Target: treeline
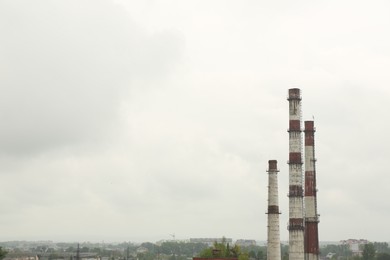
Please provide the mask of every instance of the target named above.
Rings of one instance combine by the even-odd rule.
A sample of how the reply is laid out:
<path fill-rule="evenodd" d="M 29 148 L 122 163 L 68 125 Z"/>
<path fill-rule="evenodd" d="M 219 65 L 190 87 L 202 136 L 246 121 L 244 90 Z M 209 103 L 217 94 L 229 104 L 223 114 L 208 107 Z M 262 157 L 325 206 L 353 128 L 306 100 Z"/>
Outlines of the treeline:
<path fill-rule="evenodd" d="M 186 259 L 197 255 L 203 250 L 208 247 L 206 243 L 196 243 L 174 242 L 164 242 L 159 245 L 150 242 L 146 242 L 141 244 L 141 251 L 143 247 L 148 250 L 144 252 L 138 252 L 136 255 L 139 260 L 167 259 L 172 260 L 177 260 Z M 140 251 L 140 248 L 137 249 Z"/>
<path fill-rule="evenodd" d="M 210 252 L 211 248 L 205 243 L 195 243 L 175 241 L 168 241 L 157 244 L 148 242 L 140 244 L 129 243 L 127 242 L 116 244 L 92 243 L 66 243 L 30 244 L 30 248 L 28 242 L 19 243 L 19 242 L 8 243 L 5 247 L 9 249 L 7 253 L 7 257 L 12 258 L 31 256 L 38 256 L 40 260 L 56 260 L 65 259 L 63 260 L 75 259 L 77 252 L 82 256 L 88 255 L 110 260 L 187 260 Z M 229 249 L 224 250 L 224 254 L 234 257 L 241 255 L 245 259 L 266 260 L 266 246 L 257 246 L 239 247 L 225 242 L 224 245 L 219 247 L 221 250 L 224 246 Z"/>
<path fill-rule="evenodd" d="M 147 242 L 140 244 L 125 242 L 117 244 L 91 243 L 50 243 L 46 245 L 38 244 L 30 244 L 34 247 L 27 247 L 29 242 L 23 242 L 23 247 L 17 247 L 22 244 L 19 242 L 12 245 L 8 242 L 4 247 L 4 243 L 0 243 L 0 260 L 6 256 L 9 258 L 15 258 L 23 256 L 38 256 L 40 260 L 63 260 L 75 259 L 76 254 L 92 255 L 107 260 L 187 260 L 193 257 L 233 257 L 242 260 L 266 260 L 267 249 L 266 246 L 253 246 L 241 247 L 231 244 L 225 242 L 221 243 L 215 243 L 211 247 L 204 243 L 191 243 L 176 241 L 169 241 L 158 244 Z M 390 249 L 388 243 L 384 242 L 373 242 L 361 246 L 358 250 L 362 251 L 360 255 L 354 255 L 348 245 L 339 245 L 331 244 L 320 248 L 320 254 L 322 259 L 328 258 L 342 260 L 390 260 Z M 281 245 L 281 250 L 282 260 L 288 260 L 288 245 Z"/>
<path fill-rule="evenodd" d="M 204 258 L 235 258 L 239 260 L 247 260 L 251 259 L 256 260 L 266 260 L 266 247 L 255 246 L 241 247 L 236 244 L 231 245 L 223 239 L 221 243 L 215 242 L 212 247 L 207 248 L 203 250 L 199 253 L 199 257 Z"/>
<path fill-rule="evenodd" d="M 366 244 L 360 246 L 359 250 L 362 252 L 361 255 L 354 255 L 350 249 L 348 245 L 328 245 L 320 249 L 321 255 L 322 257 L 331 256 L 331 259 L 346 260 L 390 260 L 390 249 L 388 243 L 384 242 L 374 242 Z"/>
<path fill-rule="evenodd" d="M 35 245 L 32 247 L 27 247 L 29 243 L 23 243 L 23 247 L 18 247 L 18 243 L 8 244 L 4 247 L 9 249 L 0 256 L 4 256 L 7 252 L 7 257 L 12 258 L 31 256 L 38 256 L 39 259 L 44 260 L 69 259 L 75 259 L 76 254 L 94 256 L 110 260 L 152 260 L 156 259 L 161 260 L 184 260 L 197 255 L 203 250 L 208 247 L 205 243 L 166 242 L 158 244 L 147 242 L 141 244 L 127 243 L 125 242 L 120 244 L 84 243 L 79 244 L 75 243 L 49 243 L 46 245 Z"/>
<path fill-rule="evenodd" d="M 136 257 L 140 260 L 161 260 L 165 259 L 170 260 L 183 260 L 192 259 L 192 257 L 236 257 L 242 260 L 250 259 L 259 260 L 266 260 L 266 246 L 253 246 L 241 247 L 234 244 L 231 245 L 225 242 L 221 243 L 215 242 L 213 246 L 209 247 L 206 243 L 167 242 L 163 242 L 160 246 L 152 243 L 144 243 L 140 245 L 149 250 L 144 253 L 138 253 Z"/>

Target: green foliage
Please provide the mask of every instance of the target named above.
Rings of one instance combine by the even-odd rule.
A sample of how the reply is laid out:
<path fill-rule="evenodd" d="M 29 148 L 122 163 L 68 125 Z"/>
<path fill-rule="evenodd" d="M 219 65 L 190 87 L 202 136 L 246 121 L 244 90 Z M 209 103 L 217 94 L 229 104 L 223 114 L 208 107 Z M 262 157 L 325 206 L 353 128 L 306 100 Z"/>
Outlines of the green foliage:
<path fill-rule="evenodd" d="M 66 252 L 74 252 L 77 250 L 72 246 L 70 246 L 66 248 L 65 251 Z"/>
<path fill-rule="evenodd" d="M 170 255 L 174 254 L 178 256 L 183 256 L 192 257 L 196 255 L 203 250 L 207 248 L 207 244 L 203 243 L 196 243 L 174 242 L 163 242 L 160 247 L 156 245 L 155 252 L 156 252 L 160 254 Z"/>
<path fill-rule="evenodd" d="M 5 250 L 1 247 L 0 248 L 0 260 L 4 258 L 5 258 L 6 254 L 7 256 L 7 251 Z"/>
<path fill-rule="evenodd" d="M 149 252 L 151 252 L 156 253 L 157 251 L 156 247 L 158 247 L 154 244 L 149 242 L 145 242 L 141 244 L 141 246 L 147 248 Z"/>
<path fill-rule="evenodd" d="M 375 249 L 374 244 L 370 243 L 364 245 L 363 252 L 362 257 L 363 255 L 363 260 L 374 260 L 375 258 Z"/>
<path fill-rule="evenodd" d="M 266 258 L 266 253 L 263 252 L 265 251 L 258 251 L 255 258 L 258 260 L 265 260 Z"/>
<path fill-rule="evenodd" d="M 267 250 L 266 246 L 250 245 L 252 246 L 241 247 L 240 249 L 242 253 L 247 253 L 249 257 L 250 258 L 258 260 L 265 260 L 266 258 L 266 254 Z"/>
<path fill-rule="evenodd" d="M 286 252 L 282 254 L 282 260 L 288 260 L 289 259 L 289 255 L 288 252 Z"/>
<path fill-rule="evenodd" d="M 344 259 L 353 257 L 352 256 L 352 252 L 349 247 L 348 245 L 326 245 L 325 247 L 321 248 L 320 253 L 322 257 L 324 257 L 329 253 L 333 253 L 337 254 L 333 257 Z"/>
<path fill-rule="evenodd" d="M 226 257 L 230 257 L 231 253 L 230 252 L 230 247 L 229 242 L 226 247 L 226 251 L 225 255 Z"/>
<path fill-rule="evenodd" d="M 202 251 L 199 255 L 200 257 L 205 258 L 237 258 L 240 260 L 249 260 L 250 254 L 246 251 L 242 251 L 240 247 L 236 243 L 232 248 L 229 243 L 226 243 L 224 239 L 223 239 L 221 243 L 215 242 L 214 243 L 213 247 L 207 248 Z"/>
<path fill-rule="evenodd" d="M 202 250 L 199 255 L 199 257 L 206 258 L 212 258 L 213 256 L 213 248 L 207 248 L 203 250 Z"/>
<path fill-rule="evenodd" d="M 245 254 L 246 256 L 247 254 L 248 253 L 241 252 L 241 248 L 237 245 L 235 244 L 234 246 L 229 253 L 232 257 L 240 257 L 240 256 Z M 244 257 L 243 255 L 242 257 Z"/>
<path fill-rule="evenodd" d="M 249 257 L 248 253 L 241 253 L 240 255 L 239 253 L 238 259 L 241 260 L 249 260 Z"/>
<path fill-rule="evenodd" d="M 144 253 L 139 253 L 137 254 L 137 258 L 140 260 L 152 260 L 156 257 L 155 256 L 152 252 L 146 252 Z"/>
<path fill-rule="evenodd" d="M 49 253 L 48 259 L 50 260 L 63 258 L 63 256 L 58 255 L 60 254 L 55 253 L 51 253 L 50 255 Z"/>
<path fill-rule="evenodd" d="M 80 248 L 80 252 L 85 253 L 89 252 L 90 251 L 89 248 L 84 246 L 85 247 Z"/>
<path fill-rule="evenodd" d="M 390 260 L 390 254 L 388 253 L 378 253 L 377 256 L 377 260 Z"/>
<path fill-rule="evenodd" d="M 214 247 L 207 248 L 200 252 L 199 256 L 203 258 L 221 257 L 225 257 L 226 245 L 223 243 L 221 243 L 215 242 L 213 246 Z"/>
<path fill-rule="evenodd" d="M 384 242 L 374 242 L 373 244 L 375 248 L 376 252 L 376 253 L 380 254 L 378 253 L 386 253 L 390 254 L 390 248 L 388 247 L 388 243 Z"/>
<path fill-rule="evenodd" d="M 288 260 L 289 258 L 289 245 L 283 245 L 282 243 L 281 248 L 281 252 L 282 260 Z"/>

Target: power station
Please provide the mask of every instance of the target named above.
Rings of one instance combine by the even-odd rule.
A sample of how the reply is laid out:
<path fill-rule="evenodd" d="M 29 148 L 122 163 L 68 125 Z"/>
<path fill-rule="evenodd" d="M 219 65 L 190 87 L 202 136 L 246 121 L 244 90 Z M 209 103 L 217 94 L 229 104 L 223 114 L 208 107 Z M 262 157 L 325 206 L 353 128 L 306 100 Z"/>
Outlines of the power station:
<path fill-rule="evenodd" d="M 301 91 L 297 88 L 288 89 L 289 115 L 289 157 L 288 161 L 289 171 L 289 190 L 288 194 L 289 204 L 289 219 L 287 227 L 289 232 L 289 260 L 319 260 L 319 243 L 318 230 L 319 216 L 317 212 L 316 161 L 315 157 L 314 126 L 314 121 L 304 121 L 304 151 L 303 149 L 302 130 Z M 277 172 L 277 160 L 270 160 L 268 171 L 269 175 L 268 204 L 268 225 L 267 260 L 281 260 L 279 224 L 279 214 Z M 302 155 L 304 152 L 304 162 Z"/>

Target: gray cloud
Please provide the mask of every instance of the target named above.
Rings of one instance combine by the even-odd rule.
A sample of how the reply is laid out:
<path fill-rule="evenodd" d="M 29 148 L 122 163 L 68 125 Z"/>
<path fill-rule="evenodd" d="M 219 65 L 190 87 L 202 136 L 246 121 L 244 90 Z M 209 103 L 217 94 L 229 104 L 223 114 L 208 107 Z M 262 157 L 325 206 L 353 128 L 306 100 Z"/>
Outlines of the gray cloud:
<path fill-rule="evenodd" d="M 1 11 L 1 68 L 3 68 L 1 87 L 1 100 L 2 108 L 0 114 L 2 129 L 0 141 L 3 153 L 21 153 L 38 151 L 58 146 L 87 141 L 97 142 L 104 137 L 115 122 L 123 97 L 128 95 L 136 80 L 161 77 L 169 68 L 178 55 L 179 38 L 171 33 L 162 33 L 149 35 L 141 30 L 134 21 L 129 18 L 121 7 L 108 1 L 41 1 L 37 3 L 26 1 L 3 1 Z"/>
<path fill-rule="evenodd" d="M 318 3 L 306 1 L 292 4 L 286 1 L 272 3 L 225 1 L 202 2 L 168 1 L 108 1 L 42 1 L 38 4 L 26 1 L 2 1 L 0 5 L 0 65 L 1 71 L 0 94 L 0 175 L 1 239 L 146 240 L 169 238 L 168 234 L 175 232 L 178 238 L 224 236 L 266 240 L 267 160 L 278 159 L 282 239 L 287 241 L 288 200 L 286 196 L 288 189 L 288 117 L 287 88 L 301 87 L 303 95 L 303 119 L 316 119 L 316 142 L 321 240 L 340 240 L 354 237 L 386 241 L 387 231 L 382 225 L 389 218 L 388 203 L 379 199 L 387 196 L 388 122 L 385 111 L 389 110 L 389 80 L 387 69 L 390 60 L 388 31 L 390 26 L 387 1 L 368 5 L 354 1 Z M 374 220 L 366 230 L 360 227 L 369 217 Z"/>

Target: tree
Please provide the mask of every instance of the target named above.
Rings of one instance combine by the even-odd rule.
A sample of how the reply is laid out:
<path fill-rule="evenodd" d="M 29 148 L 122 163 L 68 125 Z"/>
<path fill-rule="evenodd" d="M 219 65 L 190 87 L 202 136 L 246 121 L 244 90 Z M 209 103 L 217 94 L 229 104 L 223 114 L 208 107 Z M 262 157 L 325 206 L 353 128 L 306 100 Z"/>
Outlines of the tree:
<path fill-rule="evenodd" d="M 89 252 L 90 249 L 88 247 L 82 246 L 84 247 L 80 248 L 80 252 L 84 252 L 83 253 Z"/>
<path fill-rule="evenodd" d="M 147 248 L 149 252 L 151 252 L 155 253 L 156 249 L 156 245 L 153 243 L 149 242 L 145 242 L 141 244 L 141 246 Z"/>
<path fill-rule="evenodd" d="M 242 254 L 241 249 L 236 243 L 233 248 L 231 250 L 230 255 L 234 257 L 238 257 Z"/>
<path fill-rule="evenodd" d="M 281 244 L 281 254 L 282 260 L 288 260 L 289 258 L 289 245 L 287 245 Z M 265 258 L 266 260 L 266 257 Z"/>
<path fill-rule="evenodd" d="M 225 256 L 226 257 L 230 257 L 231 256 L 231 252 L 229 243 L 227 243 L 226 251 Z"/>
<path fill-rule="evenodd" d="M 390 260 L 390 254 L 386 253 L 381 253 L 377 255 L 377 260 Z"/>
<path fill-rule="evenodd" d="M 199 256 L 203 258 L 227 258 L 232 257 L 237 258 L 240 260 L 248 260 L 249 256 L 247 252 L 242 252 L 240 247 L 236 244 L 232 247 L 228 244 L 224 238 L 223 238 L 221 243 L 215 242 L 214 243 L 213 247 L 207 248 L 200 252 Z"/>
<path fill-rule="evenodd" d="M 282 252 L 282 260 L 288 260 L 289 259 L 289 255 L 288 252 L 284 252 L 283 254 Z"/>
<path fill-rule="evenodd" d="M 324 246 L 326 247 L 321 248 L 321 256 L 324 257 L 330 253 L 331 253 L 335 254 L 334 258 L 338 258 L 343 259 L 348 258 L 352 256 L 352 252 L 349 247 L 349 246 L 345 244 L 341 245 L 335 245 L 332 244 L 328 245 Z"/>
<path fill-rule="evenodd" d="M 264 251 L 259 250 L 257 253 L 256 258 L 258 260 L 264 260 L 265 258 L 265 256 Z"/>
<path fill-rule="evenodd" d="M 363 260 L 374 260 L 375 258 L 375 248 L 373 244 L 371 243 L 367 243 L 369 244 L 365 244 L 363 250 Z"/>
<path fill-rule="evenodd" d="M 249 260 L 249 256 L 248 253 L 241 253 L 238 255 L 238 259 L 241 260 Z"/>
<path fill-rule="evenodd" d="M 145 252 L 143 253 L 139 253 L 137 254 L 137 258 L 140 260 L 152 260 L 156 257 L 155 256 L 153 253 L 149 252 Z"/>
<path fill-rule="evenodd" d="M 202 250 L 199 255 L 199 257 L 204 258 L 212 258 L 213 256 L 213 248 L 207 248 L 203 250 Z"/>
<path fill-rule="evenodd" d="M 377 255 L 379 253 L 390 253 L 390 248 L 389 250 L 388 243 L 386 242 L 374 242 L 373 244 L 376 250 Z"/>
<path fill-rule="evenodd" d="M 7 251 L 3 249 L 2 248 L 1 246 L 0 249 L 0 260 L 3 260 L 1 259 L 5 258 L 6 254 L 7 256 Z"/>

